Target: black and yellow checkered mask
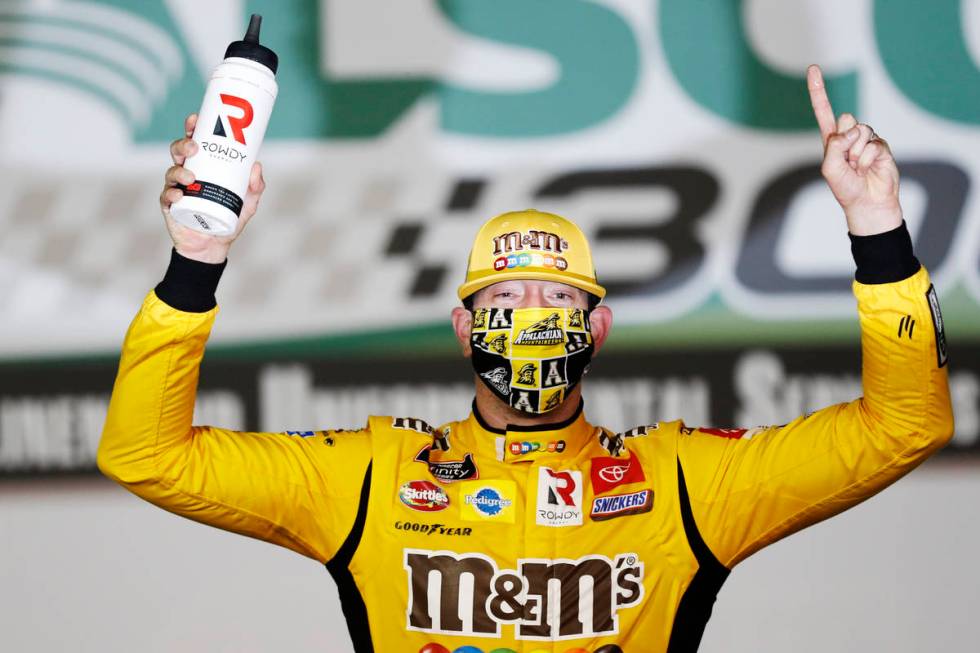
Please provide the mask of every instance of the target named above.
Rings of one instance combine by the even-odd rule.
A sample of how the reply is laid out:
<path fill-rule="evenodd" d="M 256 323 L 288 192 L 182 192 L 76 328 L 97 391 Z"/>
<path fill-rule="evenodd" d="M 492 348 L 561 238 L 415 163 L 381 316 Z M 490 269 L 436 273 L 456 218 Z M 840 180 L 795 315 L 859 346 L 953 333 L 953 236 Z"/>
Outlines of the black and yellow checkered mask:
<path fill-rule="evenodd" d="M 491 391 L 514 408 L 532 414 L 542 414 L 557 408 L 587 371 L 592 357 L 593 345 L 588 310 L 564 308 L 479 308 L 474 311 L 471 339 L 473 365 L 477 374 Z"/>

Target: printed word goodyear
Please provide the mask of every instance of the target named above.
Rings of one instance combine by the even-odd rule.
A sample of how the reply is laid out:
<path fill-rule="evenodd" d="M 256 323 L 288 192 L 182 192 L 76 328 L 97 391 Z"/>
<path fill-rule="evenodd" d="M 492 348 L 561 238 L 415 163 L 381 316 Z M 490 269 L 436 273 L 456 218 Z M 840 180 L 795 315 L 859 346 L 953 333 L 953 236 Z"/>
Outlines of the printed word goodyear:
<path fill-rule="evenodd" d="M 470 536 L 472 533 L 472 528 L 466 527 L 456 527 L 443 524 L 431 524 L 401 521 L 396 521 L 394 527 L 398 530 L 417 532 L 429 535 Z"/>

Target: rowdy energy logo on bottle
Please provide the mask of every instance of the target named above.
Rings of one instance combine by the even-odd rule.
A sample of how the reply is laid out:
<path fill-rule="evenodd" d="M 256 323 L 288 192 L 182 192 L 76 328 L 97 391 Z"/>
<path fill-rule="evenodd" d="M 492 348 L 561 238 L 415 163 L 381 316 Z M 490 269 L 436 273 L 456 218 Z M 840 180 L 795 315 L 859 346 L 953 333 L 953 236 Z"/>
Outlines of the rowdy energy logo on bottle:
<path fill-rule="evenodd" d="M 246 99 L 229 94 L 221 93 L 220 98 L 223 104 L 240 109 L 243 112 L 241 116 L 235 117 L 229 114 L 221 115 L 217 117 L 213 134 L 217 136 L 227 137 L 227 133 L 222 122 L 222 117 L 226 120 L 235 140 L 243 145 L 247 144 L 245 138 L 244 130 L 252 123 L 254 116 L 254 111 L 251 104 Z"/>

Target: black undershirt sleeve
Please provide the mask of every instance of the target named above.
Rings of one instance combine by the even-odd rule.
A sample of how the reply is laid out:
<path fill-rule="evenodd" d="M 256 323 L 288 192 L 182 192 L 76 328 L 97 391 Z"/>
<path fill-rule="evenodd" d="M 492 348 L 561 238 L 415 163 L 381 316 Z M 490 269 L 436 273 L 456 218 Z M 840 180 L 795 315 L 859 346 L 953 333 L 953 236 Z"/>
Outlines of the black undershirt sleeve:
<path fill-rule="evenodd" d="M 851 252 L 857 266 L 855 278 L 858 282 L 865 284 L 881 284 L 901 281 L 915 274 L 920 269 L 920 263 L 913 254 L 912 241 L 904 220 L 902 225 L 890 231 L 868 236 L 856 236 L 848 233 L 851 243 Z"/>
<path fill-rule="evenodd" d="M 158 298 L 173 308 L 185 312 L 207 312 L 217 305 L 215 293 L 219 281 L 227 263 L 227 260 L 219 264 L 202 263 L 182 256 L 173 248 L 170 263 L 163 279 L 154 289 Z"/>

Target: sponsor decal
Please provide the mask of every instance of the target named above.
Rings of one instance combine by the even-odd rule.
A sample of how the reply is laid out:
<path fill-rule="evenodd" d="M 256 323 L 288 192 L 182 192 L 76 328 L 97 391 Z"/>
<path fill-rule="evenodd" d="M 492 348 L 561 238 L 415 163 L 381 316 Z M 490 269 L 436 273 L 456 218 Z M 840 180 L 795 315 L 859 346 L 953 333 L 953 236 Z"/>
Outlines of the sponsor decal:
<path fill-rule="evenodd" d="M 472 533 L 472 528 L 455 526 L 437 523 L 433 524 L 404 521 L 397 521 L 393 524 L 395 529 L 404 531 L 421 533 L 426 535 L 455 536 L 470 536 Z"/>
<path fill-rule="evenodd" d="M 926 295 L 929 304 L 935 336 L 937 355 L 937 363 L 938 367 L 944 367 L 948 361 L 948 357 L 946 339 L 943 320 L 937 294 L 933 285 L 930 285 Z"/>
<path fill-rule="evenodd" d="M 435 429 L 425 421 L 417 418 L 397 417 L 392 418 L 392 427 L 398 429 L 411 430 L 426 435 L 431 435 L 435 433 Z"/>
<path fill-rule="evenodd" d="M 516 515 L 516 485 L 514 481 L 504 480 L 492 481 L 465 481 L 460 485 L 461 515 L 464 520 L 473 521 L 485 521 L 514 523 Z"/>
<path fill-rule="evenodd" d="M 539 470 L 536 511 L 536 523 L 543 526 L 560 527 L 579 525 L 583 524 L 583 493 L 582 472 L 577 470 L 557 471 L 542 466 Z"/>
<path fill-rule="evenodd" d="M 288 430 L 284 432 L 286 435 L 304 438 L 312 437 L 316 435 L 316 431 L 290 431 Z"/>
<path fill-rule="evenodd" d="M 525 329 L 522 329 L 514 341 L 513 345 L 553 345 L 563 343 L 565 339 L 563 330 L 559 325 L 560 315 L 556 312 Z"/>
<path fill-rule="evenodd" d="M 503 498 L 494 488 L 482 488 L 474 495 L 465 495 L 464 500 L 466 505 L 473 505 L 481 513 L 487 516 L 493 517 L 501 513 L 503 509 L 511 505 L 513 501 Z"/>
<path fill-rule="evenodd" d="M 648 488 L 637 492 L 593 498 L 590 518 L 595 521 L 600 521 L 622 516 L 648 512 L 652 509 L 654 492 Z"/>
<path fill-rule="evenodd" d="M 552 440 L 543 442 L 515 441 L 509 443 L 508 448 L 511 455 L 518 456 L 525 455 L 537 452 L 546 453 L 560 453 L 564 451 L 567 443 L 563 440 Z"/>
<path fill-rule="evenodd" d="M 530 230 L 525 233 L 514 231 L 498 235 L 492 239 L 493 255 L 498 256 L 502 254 L 529 249 L 533 250 L 546 251 L 559 254 L 568 249 L 568 242 L 556 234 L 537 230 Z"/>
<path fill-rule="evenodd" d="M 741 439 L 746 433 L 748 429 L 740 428 L 717 428 L 699 427 L 698 431 L 719 437 L 729 438 L 730 439 Z"/>
<path fill-rule="evenodd" d="M 433 439 L 432 448 L 441 451 L 446 451 L 450 450 L 449 437 L 451 433 L 451 425 L 445 425 L 439 434 L 433 433 Z"/>
<path fill-rule="evenodd" d="M 612 457 L 618 456 L 622 452 L 625 447 L 625 438 L 646 436 L 649 430 L 657 430 L 658 426 L 657 424 L 650 426 L 637 426 L 620 433 L 612 434 L 604 430 L 600 433 L 599 438 L 600 445 L 604 447 Z"/>
<path fill-rule="evenodd" d="M 503 270 L 507 268 L 507 264 L 508 262 L 506 257 L 500 257 L 495 259 L 493 265 L 495 271 L 499 271 Z"/>
<path fill-rule="evenodd" d="M 400 488 L 398 495 L 403 504 L 414 510 L 425 512 L 431 512 L 445 510 L 449 505 L 449 497 L 442 488 L 429 481 L 417 480 L 404 483 Z"/>
<path fill-rule="evenodd" d="M 590 473 L 593 490 L 595 494 L 602 494 L 620 485 L 645 481 L 645 477 L 640 465 L 631 454 L 627 459 L 604 457 L 593 458 Z"/>
<path fill-rule="evenodd" d="M 518 559 L 516 569 L 499 569 L 495 561 L 484 554 L 405 549 L 403 563 L 407 574 L 408 598 L 406 625 L 407 630 L 452 635 L 500 637 L 502 625 L 514 627 L 514 638 L 520 640 L 552 640 L 615 635 L 620 632 L 619 611 L 641 604 L 644 594 L 644 564 L 635 553 L 621 553 L 611 559 L 595 553 L 574 560 Z M 589 581 L 589 600 L 578 601 L 584 579 Z M 459 587 L 470 582 L 470 590 L 462 592 Z"/>
<path fill-rule="evenodd" d="M 428 445 L 419 451 L 413 460 L 427 465 L 430 473 L 439 481 L 444 483 L 479 478 L 478 470 L 474 461 L 472 453 L 466 453 L 462 460 L 430 461 L 432 446 Z"/>

